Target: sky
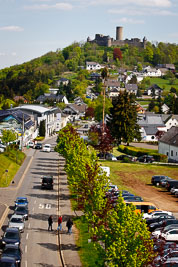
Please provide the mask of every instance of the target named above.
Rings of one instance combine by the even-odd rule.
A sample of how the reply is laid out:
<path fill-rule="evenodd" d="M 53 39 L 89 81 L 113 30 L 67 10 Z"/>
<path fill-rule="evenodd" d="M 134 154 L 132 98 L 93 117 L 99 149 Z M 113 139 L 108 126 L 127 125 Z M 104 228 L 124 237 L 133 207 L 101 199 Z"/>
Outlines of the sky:
<path fill-rule="evenodd" d="M 116 37 L 116 26 L 123 26 L 123 39 L 139 38 L 142 39 L 145 35 L 147 40 L 154 43 L 159 42 L 166 42 L 178 44 L 178 0 L 60 0 L 0 0 L 0 69 L 23 63 L 43 55 L 51 51 L 55 51 L 58 49 L 62 49 L 76 41 L 79 42 L 86 42 L 87 37 L 94 39 L 96 33 L 107 35 L 115 39 Z"/>

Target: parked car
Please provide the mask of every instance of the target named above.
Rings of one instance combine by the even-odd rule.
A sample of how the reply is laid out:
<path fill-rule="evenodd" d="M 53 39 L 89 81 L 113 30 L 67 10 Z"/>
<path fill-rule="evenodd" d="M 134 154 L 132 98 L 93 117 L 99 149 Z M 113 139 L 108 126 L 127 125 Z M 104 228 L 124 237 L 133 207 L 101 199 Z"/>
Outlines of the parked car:
<path fill-rule="evenodd" d="M 35 147 L 34 146 L 34 142 L 33 141 L 29 141 L 27 144 L 27 146 L 29 146 L 31 148 Z"/>
<path fill-rule="evenodd" d="M 35 149 L 42 149 L 42 144 L 41 143 L 37 143 L 36 145 L 35 143 Z"/>
<path fill-rule="evenodd" d="M 17 197 L 15 203 L 15 207 L 19 206 L 28 207 L 28 201 L 26 197 Z"/>
<path fill-rule="evenodd" d="M 161 180 L 160 185 L 163 187 L 165 187 L 168 180 L 169 181 L 174 180 L 172 178 L 168 177 L 166 178 Z"/>
<path fill-rule="evenodd" d="M 9 228 L 13 228 L 11 227 L 15 228 L 14 227 L 19 229 L 20 232 L 23 232 L 24 230 L 25 225 L 23 216 L 21 215 L 19 215 L 13 214 L 10 219 L 8 225 Z"/>
<path fill-rule="evenodd" d="M 109 160 L 117 161 L 117 158 L 111 153 L 107 152 L 105 153 L 98 153 L 97 155 L 100 159 L 104 159 Z"/>
<path fill-rule="evenodd" d="M 51 145 L 49 144 L 45 144 L 43 147 L 43 151 L 46 152 L 51 152 Z"/>
<path fill-rule="evenodd" d="M 162 175 L 155 175 L 153 176 L 152 177 L 151 182 L 154 186 L 155 185 L 159 186 L 160 185 L 162 180 L 168 178 L 168 176 Z"/>
<path fill-rule="evenodd" d="M 28 208 L 23 206 L 19 206 L 15 208 L 14 214 L 18 215 L 22 215 L 24 219 L 24 220 L 28 220 Z"/>
<path fill-rule="evenodd" d="M 165 262 L 161 264 L 161 267 L 178 267 L 178 257 L 171 257 L 173 258 L 168 258 Z"/>
<path fill-rule="evenodd" d="M 6 228 L 6 229 L 3 235 L 2 236 L 2 247 L 5 247 L 6 244 L 14 244 L 18 246 L 20 246 L 21 241 L 21 237 L 20 232 L 18 228 Z"/>
<path fill-rule="evenodd" d="M 166 215 L 162 215 L 158 217 L 151 218 L 147 218 L 146 221 L 146 223 L 148 226 L 152 224 L 161 222 L 167 219 L 175 219 L 175 217 L 167 214 Z"/>
<path fill-rule="evenodd" d="M 149 227 L 150 231 L 153 231 L 158 228 L 162 228 L 162 229 L 167 226 L 170 225 L 174 224 L 178 224 L 178 220 L 175 220 L 177 219 L 173 216 L 169 216 L 169 217 L 163 220 L 156 222 L 150 224 Z"/>
<path fill-rule="evenodd" d="M 123 196 L 125 202 L 142 202 L 143 200 L 143 198 L 139 196 Z"/>
<path fill-rule="evenodd" d="M 5 257 L 11 257 L 15 258 L 16 262 L 18 265 L 20 267 L 21 263 L 22 253 L 20 247 L 16 245 L 12 244 L 7 244 L 5 247 L 5 248 L 1 256 L 2 258 Z"/>
<path fill-rule="evenodd" d="M 177 186 L 178 186 L 178 180 L 172 180 L 174 179 L 167 181 L 165 186 L 168 191 L 172 190 L 170 189 Z"/>
<path fill-rule="evenodd" d="M 122 154 L 122 155 L 115 157 L 118 159 L 116 160 L 126 161 L 130 161 L 134 162 L 136 160 L 135 157 L 133 157 L 129 155 Z"/>
<path fill-rule="evenodd" d="M 158 217 L 164 215 L 171 215 L 172 217 L 172 212 L 168 211 L 157 210 L 159 211 L 154 211 L 149 213 L 145 213 L 143 216 L 144 219 Z"/>
<path fill-rule="evenodd" d="M 170 225 L 163 227 L 165 228 L 160 228 L 154 229 L 156 230 L 152 232 L 152 235 L 158 238 L 160 236 L 162 236 L 162 234 L 167 232 L 168 231 L 172 229 L 178 229 L 178 224 L 172 224 L 174 225 Z M 173 241 L 175 240 L 171 240 L 169 241 Z"/>
<path fill-rule="evenodd" d="M 1 257 L 0 262 L 0 266 L 3 267 L 18 267 L 18 263 L 17 263 L 15 258 L 13 257 L 7 257 L 3 256 L 5 257 Z"/>
<path fill-rule="evenodd" d="M 167 241 L 173 241 L 178 242 L 178 228 L 174 228 L 172 229 L 171 229 L 165 232 L 163 232 L 160 234 L 162 238 L 166 240 Z"/>
<path fill-rule="evenodd" d="M 42 179 L 41 184 L 41 189 L 53 189 L 53 176 L 51 175 L 47 176 L 44 176 L 40 179 Z"/>
<path fill-rule="evenodd" d="M 144 155 L 137 158 L 137 159 L 139 162 L 150 163 L 154 162 L 155 160 L 153 156 L 149 155 Z"/>

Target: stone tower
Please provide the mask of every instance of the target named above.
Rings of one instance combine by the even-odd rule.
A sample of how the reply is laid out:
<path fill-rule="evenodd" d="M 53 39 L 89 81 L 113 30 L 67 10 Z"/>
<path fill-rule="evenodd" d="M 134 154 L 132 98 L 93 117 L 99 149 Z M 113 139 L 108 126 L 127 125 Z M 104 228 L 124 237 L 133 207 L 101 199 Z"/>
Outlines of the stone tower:
<path fill-rule="evenodd" d="M 123 40 L 123 27 L 119 27 L 121 26 L 117 27 L 116 28 L 116 40 L 121 41 Z"/>

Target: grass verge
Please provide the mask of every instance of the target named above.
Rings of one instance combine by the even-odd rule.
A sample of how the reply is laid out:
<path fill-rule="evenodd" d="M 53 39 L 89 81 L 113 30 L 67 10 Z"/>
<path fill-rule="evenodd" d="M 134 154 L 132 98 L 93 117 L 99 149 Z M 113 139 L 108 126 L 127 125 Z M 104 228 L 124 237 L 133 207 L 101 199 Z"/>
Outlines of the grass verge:
<path fill-rule="evenodd" d="M 74 218 L 74 222 L 76 226 L 79 231 L 79 237 L 78 235 L 77 245 L 79 248 L 79 253 L 82 264 L 82 266 L 88 267 L 92 267 L 95 266 L 100 267 L 104 266 L 104 262 L 102 258 L 101 258 L 99 254 L 94 248 L 94 246 L 92 242 L 88 242 L 88 241 L 90 238 L 90 236 L 88 232 L 88 226 L 84 219 L 84 216 L 80 216 L 82 217 L 78 217 Z"/>
<path fill-rule="evenodd" d="M 0 155 L 0 187 L 5 187 L 9 186 L 10 183 L 14 177 L 21 165 L 25 157 L 25 155 L 23 152 L 19 151 L 12 150 L 1 154 Z M 8 171 L 8 172 L 6 171 L 7 169 Z"/>

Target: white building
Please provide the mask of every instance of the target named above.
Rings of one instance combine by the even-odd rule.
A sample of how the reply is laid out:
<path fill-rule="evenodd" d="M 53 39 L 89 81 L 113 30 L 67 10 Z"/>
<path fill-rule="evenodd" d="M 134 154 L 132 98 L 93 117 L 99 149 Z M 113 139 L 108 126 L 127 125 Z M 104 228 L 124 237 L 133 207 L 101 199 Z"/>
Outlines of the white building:
<path fill-rule="evenodd" d="M 161 137 L 159 141 L 158 148 L 158 152 L 161 154 L 167 155 L 169 157 L 167 158 L 178 162 L 178 127 L 173 127 Z"/>
<path fill-rule="evenodd" d="M 102 68 L 100 64 L 96 62 L 86 62 L 86 69 L 89 70 L 100 70 Z"/>

